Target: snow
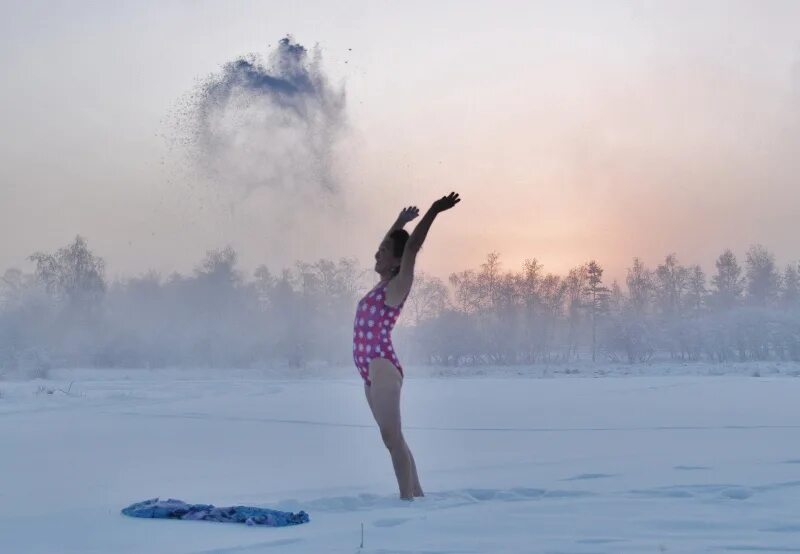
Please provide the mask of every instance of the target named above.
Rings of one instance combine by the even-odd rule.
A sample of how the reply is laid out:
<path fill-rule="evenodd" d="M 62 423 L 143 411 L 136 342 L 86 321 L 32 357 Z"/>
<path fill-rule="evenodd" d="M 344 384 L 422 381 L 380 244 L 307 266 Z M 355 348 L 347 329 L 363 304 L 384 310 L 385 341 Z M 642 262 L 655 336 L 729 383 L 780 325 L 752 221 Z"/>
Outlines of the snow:
<path fill-rule="evenodd" d="M 531 374 L 483 370 L 443 376 L 432 370 L 410 367 L 404 388 L 404 425 L 428 496 L 411 504 L 397 499 L 391 464 L 365 403 L 362 384 L 354 369 L 307 370 L 300 379 L 288 372 L 83 370 L 53 372 L 51 380 L 0 383 L 0 552 L 49 553 L 119 552 L 220 553 L 487 553 L 800 552 L 800 383 L 795 368 L 742 366 L 725 376 L 675 365 L 672 375 L 626 375 L 609 367 L 602 371 L 611 377 L 591 378 L 588 364 L 574 372 L 532 370 Z M 290 528 L 263 528 L 196 522 L 136 520 L 119 515 L 122 506 L 156 496 L 220 505 L 243 504 L 309 512 L 312 523 Z"/>

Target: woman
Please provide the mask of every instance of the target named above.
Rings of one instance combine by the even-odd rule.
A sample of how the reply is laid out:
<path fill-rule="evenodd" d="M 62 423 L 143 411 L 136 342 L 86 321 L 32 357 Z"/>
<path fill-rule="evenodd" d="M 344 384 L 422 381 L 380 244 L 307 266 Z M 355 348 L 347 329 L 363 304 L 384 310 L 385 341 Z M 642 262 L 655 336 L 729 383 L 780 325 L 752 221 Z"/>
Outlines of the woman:
<path fill-rule="evenodd" d="M 403 372 L 391 340 L 391 332 L 412 286 L 415 259 L 434 220 L 438 214 L 455 206 L 460 200 L 457 193 L 451 193 L 434 202 L 410 235 L 403 229 L 404 225 L 417 217 L 420 211 L 415 207 L 404 208 L 375 253 L 375 270 L 380 276 L 380 282 L 359 301 L 355 317 L 353 355 L 355 363 L 364 381 L 367 401 L 380 430 L 383 441 L 390 453 L 399 488 L 401 498 L 407 500 L 423 496 L 414 460 L 401 431 L 400 396 L 403 379 Z"/>

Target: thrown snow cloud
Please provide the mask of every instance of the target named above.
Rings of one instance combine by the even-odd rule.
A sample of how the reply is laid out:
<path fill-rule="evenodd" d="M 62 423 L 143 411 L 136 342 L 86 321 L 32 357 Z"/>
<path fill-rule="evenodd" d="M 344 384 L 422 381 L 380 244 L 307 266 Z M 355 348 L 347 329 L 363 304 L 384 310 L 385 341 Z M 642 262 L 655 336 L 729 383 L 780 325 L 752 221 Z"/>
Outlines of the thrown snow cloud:
<path fill-rule="evenodd" d="M 338 191 L 332 165 L 332 148 L 343 126 L 345 101 L 344 91 L 331 86 L 321 68 L 319 49 L 310 53 L 288 36 L 280 41 L 265 65 L 255 53 L 225 64 L 220 72 L 213 74 L 199 84 L 184 109 L 181 125 L 193 166 L 204 178 L 217 185 L 232 189 L 235 195 L 247 196 L 258 189 L 308 196 L 323 192 L 332 193 Z"/>

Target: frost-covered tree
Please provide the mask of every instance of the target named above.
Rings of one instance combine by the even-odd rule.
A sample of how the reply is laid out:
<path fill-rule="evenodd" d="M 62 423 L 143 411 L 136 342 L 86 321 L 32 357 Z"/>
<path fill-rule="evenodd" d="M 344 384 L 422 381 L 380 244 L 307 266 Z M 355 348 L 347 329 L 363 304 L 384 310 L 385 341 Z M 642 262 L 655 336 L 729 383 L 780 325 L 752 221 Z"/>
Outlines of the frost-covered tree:
<path fill-rule="evenodd" d="M 746 273 L 748 301 L 752 304 L 761 307 L 772 305 L 777 299 L 779 291 L 780 277 L 776 268 L 774 255 L 761 245 L 754 245 L 746 252 Z"/>
<path fill-rule="evenodd" d="M 672 253 L 651 272 L 637 257 L 627 272 L 625 293 L 616 281 L 607 289 L 602 283 L 603 269 L 595 260 L 561 275 L 546 272 L 536 259 L 527 260 L 519 270 L 503 270 L 498 253 L 490 253 L 478 267 L 453 273 L 447 282 L 420 273 L 397 331 L 397 342 L 409 363 L 460 364 L 559 362 L 586 355 L 596 360 L 599 353 L 636 364 L 656 356 L 723 361 L 777 359 L 800 360 L 800 267 L 794 263 L 778 274 L 772 254 L 759 245 L 749 249 L 743 269 L 729 249 L 719 257 L 709 283 L 700 265 L 682 266 Z M 28 365 L 45 368 L 48 364 L 141 367 L 181 366 L 244 367 L 283 364 L 299 367 L 311 362 L 349 364 L 354 304 L 364 288 L 364 271 L 354 259 L 306 261 L 274 273 L 263 265 L 247 276 L 238 269 L 236 252 L 231 248 L 209 251 L 191 273 L 164 278 L 151 271 L 106 283 L 102 259 L 91 252 L 80 236 L 73 243 L 53 253 L 34 253 L 32 273 L 11 269 L 0 275 L 0 368 Z"/>
<path fill-rule="evenodd" d="M 38 339 L 45 346 L 41 348 L 49 353 L 59 352 L 61 364 L 92 364 L 107 330 L 103 323 L 104 298 L 107 288 L 104 275 L 104 261 L 89 250 L 87 242 L 78 235 L 73 242 L 51 254 L 38 252 L 28 258 L 35 263 L 34 275 L 37 283 L 47 294 L 47 308 L 39 311 Z"/>
<path fill-rule="evenodd" d="M 541 314 L 540 341 L 541 356 L 547 361 L 551 360 L 552 351 L 557 335 L 559 324 L 563 314 L 564 301 L 566 293 L 566 284 L 562 278 L 554 274 L 549 273 L 541 280 L 540 293 L 542 308 Z"/>
<path fill-rule="evenodd" d="M 716 261 L 716 273 L 712 278 L 711 282 L 713 287 L 712 292 L 712 298 L 714 306 L 717 310 L 727 310 L 739 304 L 744 288 L 744 279 L 742 276 L 742 271 L 733 252 L 728 249 L 721 254 Z"/>
<path fill-rule="evenodd" d="M 420 272 L 415 276 L 413 289 L 405 303 L 405 308 L 409 314 L 410 324 L 417 325 L 423 322 L 438 317 L 449 305 L 449 292 L 445 283 L 439 278 Z"/>
<path fill-rule="evenodd" d="M 625 299 L 619 298 L 620 306 L 610 323 L 607 333 L 606 341 L 609 352 L 613 357 L 618 352 L 622 352 L 629 363 L 641 362 L 650 359 L 655 349 L 651 317 L 651 307 L 655 289 L 653 274 L 642 262 L 639 258 L 634 258 L 632 266 L 627 270 L 626 281 L 629 296 Z"/>
<path fill-rule="evenodd" d="M 642 262 L 638 257 L 634 257 L 632 266 L 628 269 L 626 278 L 630 307 L 633 312 L 638 315 L 642 315 L 648 312 L 653 294 L 654 290 L 654 285 L 652 273 Z"/>
<path fill-rule="evenodd" d="M 692 315 L 696 317 L 700 314 L 703 309 L 707 295 L 706 282 L 706 276 L 700 265 L 693 265 L 688 268 L 687 282 L 686 287 L 686 305 Z"/>
<path fill-rule="evenodd" d="M 270 296 L 277 280 L 266 265 L 259 265 L 254 272 L 254 280 L 253 285 L 255 289 L 259 303 L 264 308 L 268 307 Z"/>
<path fill-rule="evenodd" d="M 603 270 L 597 262 L 593 260 L 586 265 L 586 275 L 587 277 L 583 292 L 585 305 L 588 309 L 591 323 L 591 351 L 592 361 L 596 363 L 597 345 L 597 329 L 599 320 L 607 313 L 609 308 L 610 290 L 602 284 L 602 278 Z"/>
<path fill-rule="evenodd" d="M 660 341 L 661 348 L 668 350 L 672 358 L 679 356 L 683 357 L 687 349 L 687 338 L 685 320 L 685 315 L 689 282 L 689 270 L 678 262 L 677 256 L 673 253 L 666 256 L 665 261 L 657 267 L 654 276 L 655 303 L 657 307 L 658 316 L 658 324 L 657 335 Z"/>
<path fill-rule="evenodd" d="M 500 291 L 501 272 L 500 255 L 496 252 L 492 252 L 487 255 L 487 259 L 481 266 L 480 272 L 477 275 L 477 283 L 482 305 L 491 309 L 495 307 L 498 302 L 498 295 Z"/>
<path fill-rule="evenodd" d="M 683 311 L 689 278 L 689 270 L 680 265 L 674 253 L 668 255 L 663 263 L 656 267 L 654 288 L 660 313 L 667 318 L 679 317 Z"/>
<path fill-rule="evenodd" d="M 454 306 L 463 313 L 472 313 L 481 308 L 481 292 L 478 284 L 478 280 L 474 270 L 464 270 L 464 271 L 452 273 L 449 277 L 449 282 L 453 288 L 454 292 Z"/>
<path fill-rule="evenodd" d="M 780 303 L 783 308 L 787 310 L 797 310 L 800 306 L 800 264 L 788 264 L 784 271 L 780 296 Z"/>
<path fill-rule="evenodd" d="M 10 268 L 5 271 L 0 279 L 0 309 L 7 309 L 17 304 L 23 296 L 26 288 L 26 277 L 21 270 L 14 268 Z"/>
<path fill-rule="evenodd" d="M 97 308 L 106 289 L 104 274 L 105 265 L 103 259 L 94 255 L 89 249 L 86 240 L 78 235 L 71 244 L 58 250 L 53 254 L 38 252 L 30 256 L 30 260 L 36 263 L 35 276 L 55 298 L 67 302 L 69 309 L 85 314 Z"/>
<path fill-rule="evenodd" d="M 617 315 L 621 313 L 624 308 L 626 299 L 619 283 L 616 279 L 613 280 L 610 288 L 609 303 L 609 309 L 612 314 Z"/>
<path fill-rule="evenodd" d="M 588 277 L 586 265 L 582 265 L 571 269 L 564 281 L 566 301 L 566 309 L 568 328 L 566 350 L 565 356 L 567 360 L 571 359 L 577 353 L 581 331 L 582 320 L 585 306 L 584 302 L 585 288 L 587 283 Z"/>

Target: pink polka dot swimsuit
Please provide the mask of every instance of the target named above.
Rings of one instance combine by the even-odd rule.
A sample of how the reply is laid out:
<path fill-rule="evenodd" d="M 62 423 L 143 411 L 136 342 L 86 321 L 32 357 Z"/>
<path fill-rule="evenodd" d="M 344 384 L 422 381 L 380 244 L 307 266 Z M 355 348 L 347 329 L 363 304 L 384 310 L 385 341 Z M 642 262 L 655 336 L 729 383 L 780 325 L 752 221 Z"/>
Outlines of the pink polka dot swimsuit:
<path fill-rule="evenodd" d="M 385 305 L 387 282 L 381 282 L 359 301 L 355 315 L 353 341 L 353 356 L 356 367 L 367 385 L 371 384 L 369 377 L 369 365 L 371 360 L 380 357 L 387 359 L 403 374 L 402 368 L 394 350 L 391 338 L 391 332 L 396 322 L 404 302 L 395 307 Z"/>

